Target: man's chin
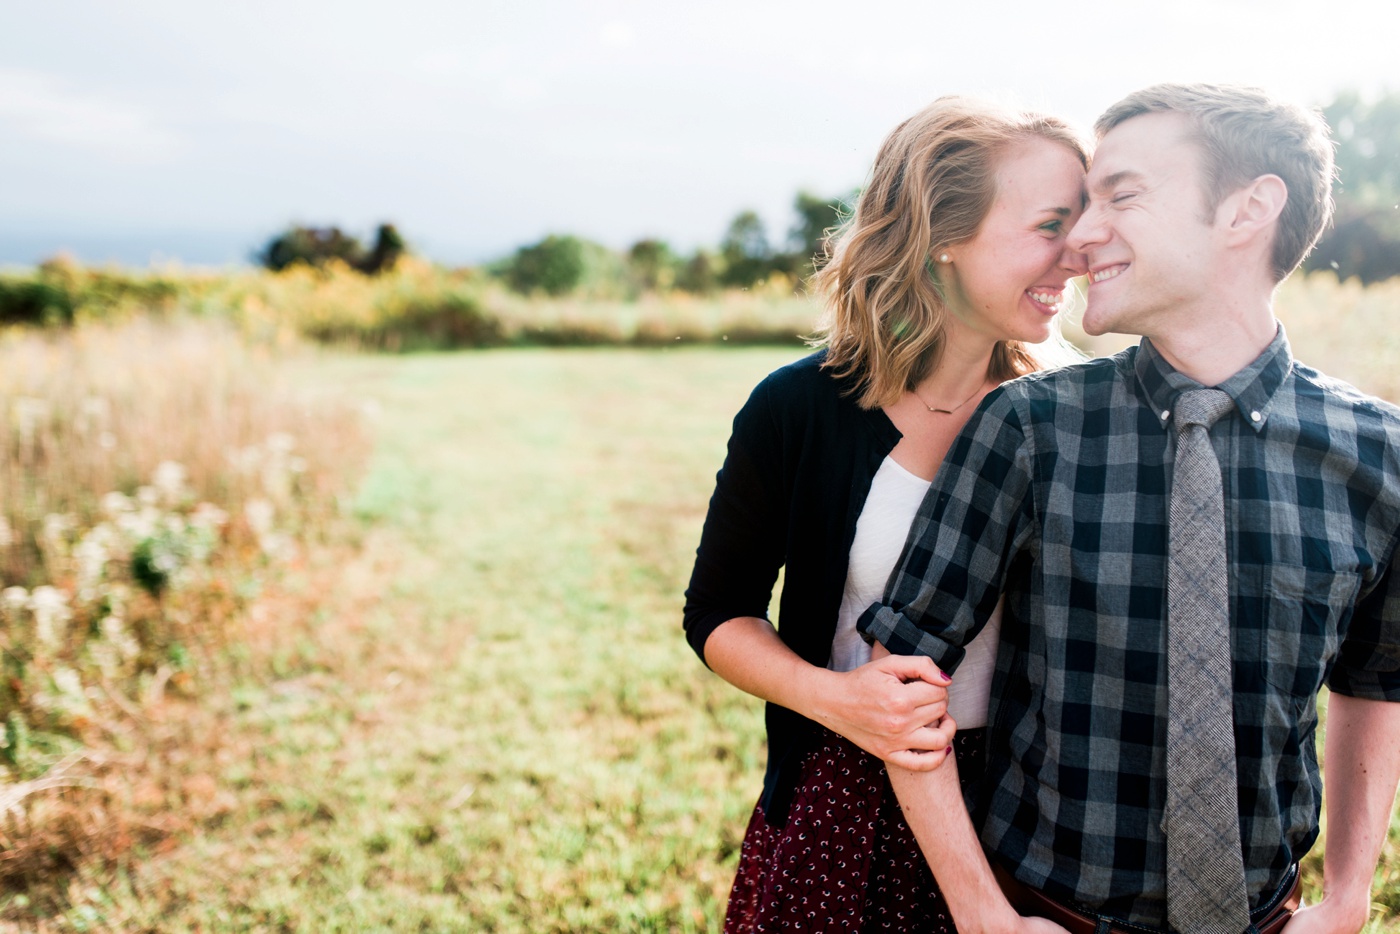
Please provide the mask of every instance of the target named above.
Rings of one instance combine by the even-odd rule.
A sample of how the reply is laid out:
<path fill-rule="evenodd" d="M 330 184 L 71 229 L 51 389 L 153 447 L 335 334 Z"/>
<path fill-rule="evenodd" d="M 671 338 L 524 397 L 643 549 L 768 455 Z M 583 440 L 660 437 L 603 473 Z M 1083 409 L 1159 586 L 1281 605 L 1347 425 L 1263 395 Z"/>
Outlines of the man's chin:
<path fill-rule="evenodd" d="M 1081 329 L 1090 336 L 1099 336 L 1108 333 L 1112 330 L 1113 319 L 1111 315 L 1101 314 L 1095 314 L 1092 309 L 1086 309 L 1080 323 Z"/>

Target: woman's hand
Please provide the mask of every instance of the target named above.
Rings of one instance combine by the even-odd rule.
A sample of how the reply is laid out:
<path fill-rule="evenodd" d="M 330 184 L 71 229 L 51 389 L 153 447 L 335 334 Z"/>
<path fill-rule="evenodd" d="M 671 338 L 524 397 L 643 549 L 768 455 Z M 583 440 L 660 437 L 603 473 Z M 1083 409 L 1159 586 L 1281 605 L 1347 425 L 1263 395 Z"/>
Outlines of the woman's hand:
<path fill-rule="evenodd" d="M 754 617 L 737 617 L 722 624 L 710 636 L 705 645 L 705 660 L 717 674 L 741 689 L 818 722 L 886 762 L 912 771 L 925 772 L 938 768 L 946 759 L 957 725 L 946 715 L 947 685 L 952 682 L 927 657 L 893 656 L 877 643 L 872 649 L 873 661 L 849 672 L 835 672 L 805 662 L 783 643 L 767 620 Z"/>
<path fill-rule="evenodd" d="M 885 655 L 846 673 L 835 673 L 835 688 L 815 696 L 810 717 L 883 760 L 911 771 L 929 771 L 943 764 L 957 726 L 947 714 L 947 686 L 951 681 L 927 657 Z"/>

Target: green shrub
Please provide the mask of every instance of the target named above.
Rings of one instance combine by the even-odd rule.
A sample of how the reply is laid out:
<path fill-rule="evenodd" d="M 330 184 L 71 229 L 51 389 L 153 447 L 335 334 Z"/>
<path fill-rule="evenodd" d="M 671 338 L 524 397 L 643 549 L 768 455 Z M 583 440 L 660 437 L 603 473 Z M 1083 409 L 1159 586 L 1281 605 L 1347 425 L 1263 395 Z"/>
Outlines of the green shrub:
<path fill-rule="evenodd" d="M 578 238 L 568 235 L 549 235 L 539 243 L 519 249 L 507 264 L 505 271 L 507 282 L 521 294 L 539 290 L 551 295 L 562 295 L 574 290 L 582 282 L 585 271 L 584 242 Z"/>
<path fill-rule="evenodd" d="M 72 324 L 75 308 L 73 297 L 68 291 L 52 283 L 36 279 L 30 280 L 8 278 L 0 278 L 0 324 L 23 324 L 47 326 Z"/>

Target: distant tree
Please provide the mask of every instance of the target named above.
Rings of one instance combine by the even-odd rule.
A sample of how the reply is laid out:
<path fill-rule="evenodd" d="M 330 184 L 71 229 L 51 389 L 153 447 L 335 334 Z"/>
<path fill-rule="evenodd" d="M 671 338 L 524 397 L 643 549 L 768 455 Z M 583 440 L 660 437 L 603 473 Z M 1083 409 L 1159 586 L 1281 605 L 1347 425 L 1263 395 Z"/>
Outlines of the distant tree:
<path fill-rule="evenodd" d="M 1337 142 L 1336 158 L 1339 174 L 1338 194 L 1350 204 L 1359 207 L 1393 207 L 1400 192 L 1400 93 L 1390 92 L 1371 102 L 1364 101 L 1356 91 L 1344 91 L 1322 109 Z"/>
<path fill-rule="evenodd" d="M 689 260 L 678 270 L 676 285 L 683 290 L 698 294 L 707 294 L 716 291 L 721 283 L 722 263 L 716 255 L 702 248 L 697 250 Z"/>
<path fill-rule="evenodd" d="M 853 195 L 824 199 L 801 190 L 795 198 L 794 205 L 797 221 L 789 232 L 789 240 L 794 250 L 817 265 L 826 259 L 829 247 L 829 236 L 839 225 L 850 209 L 849 204 L 854 199 Z"/>
<path fill-rule="evenodd" d="M 745 210 L 733 219 L 721 243 L 720 252 L 725 264 L 720 280 L 726 285 L 748 288 L 766 277 L 770 273 L 773 255 L 762 221 L 753 210 Z"/>
<path fill-rule="evenodd" d="M 511 286 L 522 293 L 541 290 L 551 295 L 563 295 L 577 288 L 584 276 L 585 268 L 584 244 L 579 238 L 569 235 L 549 235 L 538 243 L 520 248 L 506 264 L 505 275 Z"/>
<path fill-rule="evenodd" d="M 393 224 L 385 223 L 378 227 L 374 244 L 369 253 L 356 263 L 356 267 L 368 274 L 391 271 L 400 259 L 407 251 L 407 245 Z"/>
<path fill-rule="evenodd" d="M 406 250 L 406 244 L 393 225 L 385 223 L 378 227 L 375 244 L 372 250 L 367 252 L 357 238 L 343 233 L 339 227 L 313 227 L 294 225 L 272 239 L 255 257 L 260 264 L 273 271 L 281 271 L 299 263 L 320 269 L 332 260 L 338 260 L 369 275 L 391 270 Z"/>
<path fill-rule="evenodd" d="M 644 239 L 634 243 L 627 253 L 627 265 L 631 276 L 639 288 L 645 291 L 666 290 L 675 284 L 680 262 L 668 244 L 658 239 Z"/>
<path fill-rule="evenodd" d="M 1344 91 L 1323 109 L 1337 145 L 1336 156 L 1338 179 L 1333 191 L 1337 207 L 1333 224 L 1303 264 L 1306 271 L 1332 269 L 1341 279 L 1358 278 L 1364 286 L 1400 274 L 1400 93 L 1388 93 L 1373 101 L 1365 101 L 1356 91 Z"/>
<path fill-rule="evenodd" d="M 258 255 L 259 261 L 267 268 L 274 271 L 280 271 L 299 263 L 319 268 L 332 259 L 338 259 L 350 265 L 364 251 L 356 239 L 343 233 L 337 226 L 319 228 L 294 225 L 270 241 Z"/>

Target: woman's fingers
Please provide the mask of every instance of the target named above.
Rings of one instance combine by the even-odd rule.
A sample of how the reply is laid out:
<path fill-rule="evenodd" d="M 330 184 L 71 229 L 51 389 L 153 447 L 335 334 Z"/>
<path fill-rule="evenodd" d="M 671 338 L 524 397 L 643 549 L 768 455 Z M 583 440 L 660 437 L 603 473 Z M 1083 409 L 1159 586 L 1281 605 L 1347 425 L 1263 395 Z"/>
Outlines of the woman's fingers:
<path fill-rule="evenodd" d="M 911 656 L 891 655 L 873 662 L 883 670 L 893 674 L 907 682 L 921 682 L 945 688 L 951 682 L 951 678 L 939 669 L 931 659 L 925 656 Z"/>

